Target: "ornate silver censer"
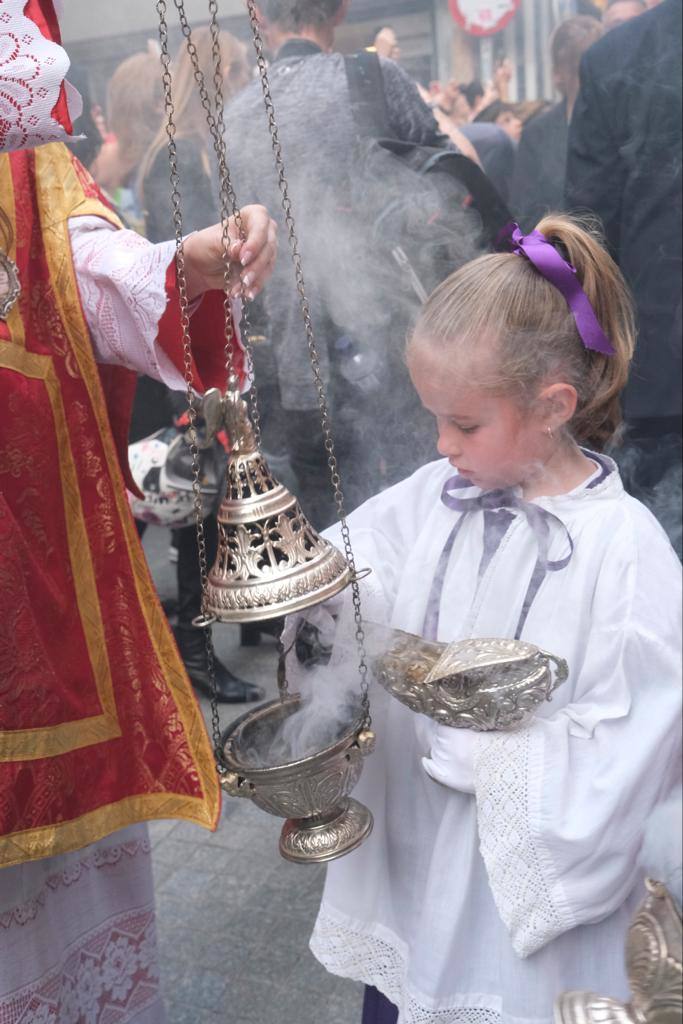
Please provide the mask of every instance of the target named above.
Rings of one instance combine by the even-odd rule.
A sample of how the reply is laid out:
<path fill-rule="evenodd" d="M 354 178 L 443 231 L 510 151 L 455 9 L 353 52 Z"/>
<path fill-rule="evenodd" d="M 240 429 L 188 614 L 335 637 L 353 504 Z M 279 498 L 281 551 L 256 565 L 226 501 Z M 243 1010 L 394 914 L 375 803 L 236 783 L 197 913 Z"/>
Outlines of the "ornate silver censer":
<path fill-rule="evenodd" d="M 410 633 L 392 630 L 393 638 L 384 654 L 374 659 L 371 666 L 376 679 L 389 693 L 412 710 L 426 715 L 444 725 L 481 731 L 514 729 L 524 724 L 543 701 L 550 700 L 555 689 L 568 677 L 567 663 L 527 642 L 503 639 L 468 639 L 448 644 L 424 640 Z"/>
<path fill-rule="evenodd" d="M 280 854 L 287 860 L 302 863 L 329 861 L 355 849 L 371 833 L 373 821 L 370 811 L 362 804 L 348 796 L 361 774 L 363 757 L 371 753 L 375 742 L 374 734 L 366 727 L 364 713 L 359 701 L 355 716 L 345 725 L 339 727 L 326 746 L 285 763 L 273 764 L 263 763 L 258 755 L 267 750 L 274 735 L 285 719 L 299 710 L 300 696 L 294 695 L 272 701 L 238 718 L 224 735 L 223 757 L 228 770 L 222 779 L 222 786 L 229 795 L 250 798 L 257 806 L 274 815 L 286 818 L 279 841 Z"/>
<path fill-rule="evenodd" d="M 311 604 L 331 597 L 350 583 L 350 571 L 343 555 L 315 531 L 293 495 L 273 477 L 258 444 L 245 402 L 236 388 L 223 397 L 206 395 L 204 407 L 208 406 L 212 433 L 224 425 L 232 446 L 227 467 L 227 489 L 218 512 L 219 545 L 216 561 L 208 576 L 206 606 L 208 614 L 223 622 L 248 622 L 291 614 Z"/>
<path fill-rule="evenodd" d="M 296 499 L 274 479 L 260 450 L 259 415 L 253 383 L 249 409 L 240 394 L 230 296 L 229 221 L 231 215 L 243 240 L 245 236 L 227 162 L 223 121 L 222 70 L 216 0 L 208 0 L 213 62 L 213 96 L 209 96 L 182 0 L 174 0 L 218 162 L 224 269 L 226 392 L 208 392 L 201 405 L 208 441 L 225 426 L 231 445 L 224 498 L 218 511 L 219 547 L 214 566 L 209 571 L 203 522 L 197 425 L 199 406 L 192 379 L 192 356 L 184 258 L 181 203 L 176 147 L 166 0 L 157 0 L 176 250 L 176 259 L 190 428 L 188 433 L 193 465 L 193 491 L 203 597 L 201 614 L 194 624 L 205 631 L 207 661 L 212 682 L 212 730 L 217 768 L 223 790 L 230 796 L 249 796 L 263 810 L 286 818 L 279 849 L 285 858 L 303 863 L 334 859 L 354 849 L 371 833 L 371 812 L 349 796 L 362 770 L 363 756 L 373 748 L 360 595 L 325 392 L 310 314 L 254 0 L 247 3 L 311 365 L 318 396 L 323 437 L 344 548 L 344 555 L 319 536 L 305 517 Z M 216 693 L 211 625 L 215 622 L 248 622 L 282 617 L 329 598 L 349 584 L 352 590 L 360 688 L 357 705 L 321 747 L 279 760 L 269 753 L 279 728 L 302 709 L 302 697 L 288 694 L 284 651 L 280 645 L 279 698 L 244 714 L 222 738 Z M 243 291 L 243 340 L 252 369 L 247 300 Z"/>
<path fill-rule="evenodd" d="M 628 1003 L 589 992 L 569 992 L 558 998 L 555 1007 L 555 1024 L 680 1024 L 683 1014 L 683 931 L 681 914 L 664 883 L 647 879 L 646 883 L 647 893 L 637 912 L 627 934 L 625 957 L 632 997 Z"/>

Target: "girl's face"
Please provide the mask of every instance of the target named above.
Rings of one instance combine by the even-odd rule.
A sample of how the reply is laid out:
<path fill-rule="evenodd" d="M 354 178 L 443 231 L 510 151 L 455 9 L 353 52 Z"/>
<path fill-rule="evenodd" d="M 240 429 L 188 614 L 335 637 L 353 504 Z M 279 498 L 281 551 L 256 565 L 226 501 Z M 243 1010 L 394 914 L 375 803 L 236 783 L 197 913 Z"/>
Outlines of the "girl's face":
<path fill-rule="evenodd" d="M 420 345 L 419 354 L 409 357 L 409 367 L 412 380 L 424 407 L 435 416 L 438 430 L 438 450 L 461 475 L 483 490 L 527 483 L 548 459 L 550 438 L 539 414 L 523 409 L 512 399 L 463 384 L 463 377 L 449 370 L 442 356 L 430 352 L 429 346 Z"/>

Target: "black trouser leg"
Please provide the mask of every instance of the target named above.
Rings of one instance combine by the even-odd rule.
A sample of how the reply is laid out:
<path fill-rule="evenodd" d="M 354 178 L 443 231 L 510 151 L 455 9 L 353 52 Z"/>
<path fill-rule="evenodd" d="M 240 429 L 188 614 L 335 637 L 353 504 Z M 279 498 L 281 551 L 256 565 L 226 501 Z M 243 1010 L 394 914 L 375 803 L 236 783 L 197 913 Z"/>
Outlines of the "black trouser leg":
<path fill-rule="evenodd" d="M 177 569 L 178 599 L 178 625 L 183 628 L 191 628 L 193 619 L 200 615 L 202 598 L 201 577 L 199 567 L 197 538 L 195 525 L 176 530 L 178 556 Z M 210 515 L 204 521 L 204 530 L 206 542 L 207 566 L 210 571 L 215 559 L 217 548 L 217 523 L 215 515 Z"/>
<path fill-rule="evenodd" d="M 305 514 L 316 529 L 320 531 L 335 521 L 336 515 L 330 480 L 330 475 L 320 422 L 320 415 L 319 411 L 299 410 L 285 410 L 284 415 L 287 438 L 287 447 L 291 466 L 297 481 L 297 497 Z"/>

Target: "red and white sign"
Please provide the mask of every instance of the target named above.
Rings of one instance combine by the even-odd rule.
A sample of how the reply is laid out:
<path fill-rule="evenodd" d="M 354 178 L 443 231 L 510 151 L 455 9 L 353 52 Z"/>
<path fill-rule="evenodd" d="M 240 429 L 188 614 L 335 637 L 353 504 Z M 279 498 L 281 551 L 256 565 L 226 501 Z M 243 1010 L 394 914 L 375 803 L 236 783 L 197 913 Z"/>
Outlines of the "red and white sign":
<path fill-rule="evenodd" d="M 521 0 L 449 0 L 449 8 L 454 19 L 468 33 L 481 36 L 487 36 L 495 34 L 507 25 L 519 8 Z"/>

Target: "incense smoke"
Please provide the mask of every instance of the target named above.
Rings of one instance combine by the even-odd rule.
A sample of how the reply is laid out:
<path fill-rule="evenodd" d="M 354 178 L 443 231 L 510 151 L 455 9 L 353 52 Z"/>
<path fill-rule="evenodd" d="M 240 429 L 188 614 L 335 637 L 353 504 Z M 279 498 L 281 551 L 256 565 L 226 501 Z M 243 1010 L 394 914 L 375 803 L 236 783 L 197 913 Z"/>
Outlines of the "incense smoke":
<path fill-rule="evenodd" d="M 284 719 L 273 734 L 265 730 L 258 735 L 258 740 L 239 752 L 246 766 L 263 767 L 287 764 L 323 750 L 341 738 L 346 730 L 358 723 L 361 715 L 359 658 L 348 604 L 343 610 L 338 602 L 333 617 L 323 605 L 308 609 L 296 623 L 290 617 L 285 633 L 285 649 L 290 648 L 287 658 L 287 675 L 290 694 L 300 694 L 301 702 L 299 709 Z M 377 656 L 390 648 L 395 633 L 391 628 L 364 621 L 366 662 L 371 665 Z M 300 626 L 311 624 L 315 631 L 316 653 L 304 663 L 299 659 L 305 657 L 300 647 L 298 656 L 294 641 Z"/>

